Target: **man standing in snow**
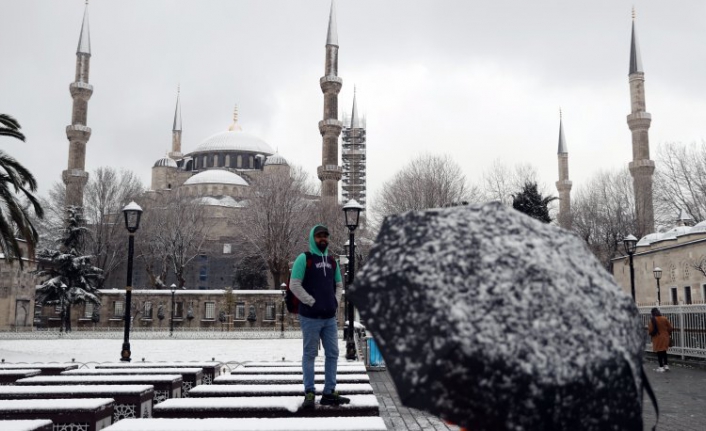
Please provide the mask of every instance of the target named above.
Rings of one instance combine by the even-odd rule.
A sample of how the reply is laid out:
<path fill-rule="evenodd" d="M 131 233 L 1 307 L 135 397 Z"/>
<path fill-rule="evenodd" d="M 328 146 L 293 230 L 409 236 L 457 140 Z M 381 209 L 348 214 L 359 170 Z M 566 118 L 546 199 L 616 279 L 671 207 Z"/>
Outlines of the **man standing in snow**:
<path fill-rule="evenodd" d="M 350 403 L 350 399 L 339 395 L 335 390 L 338 358 L 339 354 L 338 343 L 338 332 L 336 314 L 342 293 L 342 280 L 339 268 L 334 258 L 328 255 L 328 245 L 329 231 L 324 225 L 316 225 L 311 230 L 309 236 L 310 251 L 299 255 L 293 265 L 289 289 L 300 301 L 299 308 L 300 324 L 303 336 L 303 355 L 302 362 L 305 399 L 302 408 L 313 408 L 315 404 L 315 360 L 320 339 L 322 342 L 325 354 L 325 382 L 320 404 L 325 405 L 338 405 Z"/>

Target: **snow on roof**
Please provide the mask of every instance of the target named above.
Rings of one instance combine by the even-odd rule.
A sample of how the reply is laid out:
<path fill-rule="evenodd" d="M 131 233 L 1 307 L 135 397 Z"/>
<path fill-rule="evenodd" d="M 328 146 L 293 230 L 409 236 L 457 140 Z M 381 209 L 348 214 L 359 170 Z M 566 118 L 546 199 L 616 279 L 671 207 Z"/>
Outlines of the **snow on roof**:
<path fill-rule="evenodd" d="M 244 186 L 248 186 L 248 183 L 240 176 L 232 172 L 220 169 L 211 169 L 199 173 L 191 177 L 184 182 L 184 185 L 209 184 L 228 184 Z"/>
<path fill-rule="evenodd" d="M 11 370 L 0 370 L 0 376 L 5 375 L 17 375 L 30 376 L 37 375 L 41 373 L 41 370 L 37 369 L 15 369 Z"/>
<path fill-rule="evenodd" d="M 231 383 L 235 384 L 241 382 L 265 382 L 272 381 L 281 382 L 302 383 L 302 375 L 290 374 L 275 374 L 235 375 L 231 374 L 217 377 L 213 380 L 219 384 L 226 384 Z M 366 374 L 346 374 L 337 376 L 337 381 L 356 382 L 369 382 L 369 376 Z M 324 382 L 324 374 L 315 374 L 315 382 Z"/>
<path fill-rule="evenodd" d="M 268 155 L 274 154 L 273 148 L 263 140 L 249 133 L 238 130 L 229 130 L 217 133 L 205 139 L 199 145 L 191 154 L 207 152 L 222 151 L 232 151 L 258 153 L 262 153 Z"/>
<path fill-rule="evenodd" d="M 197 289 L 177 289 L 175 293 L 177 296 L 182 295 L 223 295 L 225 291 L 224 289 L 201 290 Z M 282 295 L 282 291 L 278 289 L 276 290 L 233 290 L 233 294 L 238 295 Z M 132 289 L 132 295 L 171 295 L 171 291 L 168 289 Z M 118 295 L 125 295 L 125 289 L 100 289 L 99 293 L 109 295 L 113 294 Z"/>
<path fill-rule="evenodd" d="M 231 374 L 255 374 L 280 373 L 287 373 L 296 372 L 300 374 L 302 373 L 301 365 L 299 366 L 267 367 L 256 367 L 238 368 L 231 370 Z M 356 366 L 338 366 L 337 368 L 339 373 L 343 372 L 352 373 L 350 372 L 366 373 L 367 371 L 364 365 L 360 365 Z M 325 365 L 315 365 L 315 371 L 324 372 Z"/>
<path fill-rule="evenodd" d="M 204 362 L 141 362 L 127 363 L 121 362 L 97 364 L 96 369 L 107 368 L 147 368 L 152 367 L 159 368 L 174 367 L 178 368 L 189 367 L 197 367 L 201 368 L 206 367 L 222 366 L 223 362 L 213 361 L 208 361 Z"/>
<path fill-rule="evenodd" d="M 104 431 L 133 431 L 137 429 L 144 431 L 286 431 L 377 431 L 388 430 L 381 417 L 336 417 L 314 418 L 289 417 L 287 418 L 242 418 L 172 419 L 124 419 L 104 429 Z"/>

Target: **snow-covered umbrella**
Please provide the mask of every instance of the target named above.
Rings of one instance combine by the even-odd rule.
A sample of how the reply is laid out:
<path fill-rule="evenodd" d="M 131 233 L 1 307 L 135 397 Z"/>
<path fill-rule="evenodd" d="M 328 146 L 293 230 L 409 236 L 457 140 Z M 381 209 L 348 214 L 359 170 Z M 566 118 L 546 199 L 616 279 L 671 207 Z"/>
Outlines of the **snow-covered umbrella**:
<path fill-rule="evenodd" d="M 473 431 L 494 430 L 642 430 L 642 332 L 636 304 L 620 289 L 579 237 L 557 227 L 544 224 L 493 201 L 483 205 L 410 212 L 386 217 L 367 262 L 348 291 L 366 326 L 374 335 L 404 404 L 431 412 Z"/>

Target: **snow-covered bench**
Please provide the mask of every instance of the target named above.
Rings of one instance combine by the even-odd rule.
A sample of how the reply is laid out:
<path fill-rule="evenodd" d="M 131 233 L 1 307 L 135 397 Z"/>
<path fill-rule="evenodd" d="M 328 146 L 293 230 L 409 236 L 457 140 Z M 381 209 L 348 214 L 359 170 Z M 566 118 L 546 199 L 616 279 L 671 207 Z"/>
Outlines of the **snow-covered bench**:
<path fill-rule="evenodd" d="M 71 376 L 61 375 L 59 376 L 37 376 L 18 380 L 15 384 L 18 385 L 152 385 L 154 388 L 154 394 L 153 403 L 156 404 L 170 398 L 180 398 L 183 379 L 180 375 L 124 375 L 96 376 Z"/>
<path fill-rule="evenodd" d="M 203 385 L 195 388 L 190 392 L 190 396 L 199 398 L 208 397 L 231 397 L 254 396 L 298 396 L 303 395 L 303 384 L 264 385 Z M 373 394 L 373 389 L 371 385 L 366 383 L 355 383 L 353 384 L 337 384 L 336 390 L 343 395 L 354 394 Z M 316 394 L 321 395 L 324 384 L 316 384 Z"/>
<path fill-rule="evenodd" d="M 80 369 L 63 372 L 62 375 L 92 376 L 103 375 L 181 375 L 183 380 L 181 396 L 186 398 L 191 389 L 201 384 L 203 377 L 203 373 L 202 368 L 112 368 L 110 369 Z"/>
<path fill-rule="evenodd" d="M 13 385 L 17 380 L 38 375 L 42 372 L 38 369 L 31 369 L 21 370 L 0 370 L 0 386 L 5 385 Z"/>
<path fill-rule="evenodd" d="M 62 372 L 78 368 L 78 364 L 72 363 L 32 363 L 2 363 L 0 366 L 0 370 L 13 370 L 36 369 L 41 370 L 41 375 L 58 375 Z"/>
<path fill-rule="evenodd" d="M 124 420 L 105 429 L 104 431 L 242 431 L 290 431 L 294 430 L 309 431 L 378 431 L 387 430 L 383 420 L 379 417 L 327 417 L 325 418 L 244 418 L 232 419 L 218 418 L 196 419 L 130 419 Z"/>
<path fill-rule="evenodd" d="M 111 398 L 115 400 L 113 420 L 117 421 L 126 418 L 148 418 L 152 416 L 152 407 L 154 394 L 153 385 L 68 385 L 64 386 L 44 385 L 42 386 L 8 386 L 0 387 L 0 400 L 19 399 L 55 399 L 78 398 Z"/>
<path fill-rule="evenodd" d="M 157 418 L 211 418 L 215 417 L 228 418 L 241 418 L 310 417 L 335 416 L 379 416 L 379 405 L 375 395 L 350 395 L 351 403 L 339 406 L 321 406 L 318 402 L 314 409 L 300 409 L 304 396 L 252 397 L 230 397 L 171 399 L 153 407 L 153 416 Z"/>
<path fill-rule="evenodd" d="M 299 361 L 257 361 L 255 362 L 245 362 L 240 365 L 243 367 L 283 367 L 281 366 L 290 367 L 294 366 L 301 368 L 303 362 Z M 356 361 L 338 360 L 338 367 L 345 366 L 365 366 L 364 362 L 360 361 Z M 321 361 L 316 363 L 316 365 L 321 365 L 325 364 Z"/>
<path fill-rule="evenodd" d="M 225 372 L 225 368 L 221 362 L 213 361 L 208 361 L 204 362 L 145 362 L 123 363 L 125 362 L 97 364 L 94 369 L 135 368 L 201 368 L 203 371 L 203 375 L 202 384 L 208 385 L 212 384 L 214 378 L 219 376 Z"/>
<path fill-rule="evenodd" d="M 287 384 L 303 384 L 303 374 L 268 374 L 246 375 L 232 375 L 219 376 L 214 380 L 214 384 L 226 384 L 230 385 L 237 384 L 260 384 L 264 385 Z M 343 374 L 336 377 L 337 383 L 369 383 L 369 376 L 366 374 Z M 324 374 L 315 374 L 315 383 L 324 383 Z"/>
<path fill-rule="evenodd" d="M 232 369 L 230 374 L 302 374 L 302 366 L 284 366 L 282 367 L 244 367 Z M 337 374 L 365 374 L 367 371 L 364 365 L 341 365 L 339 364 L 337 368 Z M 324 373 L 325 369 L 324 365 L 315 365 L 315 373 Z"/>
<path fill-rule="evenodd" d="M 0 420 L 0 430 L 7 431 L 53 431 L 53 426 L 51 420 Z"/>
<path fill-rule="evenodd" d="M 0 419 L 4 420 L 29 419 L 48 419 L 52 421 L 56 430 L 75 430 L 98 431 L 110 425 L 112 421 L 114 400 L 110 398 L 99 398 L 95 399 L 64 399 L 48 400 L 42 399 L 20 400 L 0 400 Z"/>

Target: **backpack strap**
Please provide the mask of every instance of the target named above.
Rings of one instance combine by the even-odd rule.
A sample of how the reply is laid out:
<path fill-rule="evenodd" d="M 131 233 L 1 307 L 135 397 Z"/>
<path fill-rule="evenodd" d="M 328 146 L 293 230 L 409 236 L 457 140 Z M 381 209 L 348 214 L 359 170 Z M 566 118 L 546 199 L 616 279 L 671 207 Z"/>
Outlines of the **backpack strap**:
<path fill-rule="evenodd" d="M 652 427 L 652 431 L 656 431 L 657 426 L 659 419 L 659 408 L 656 397 L 649 381 L 644 371 L 644 367 L 641 367 L 641 375 L 645 389 L 652 402 L 655 412 L 656 418 L 654 426 Z"/>

